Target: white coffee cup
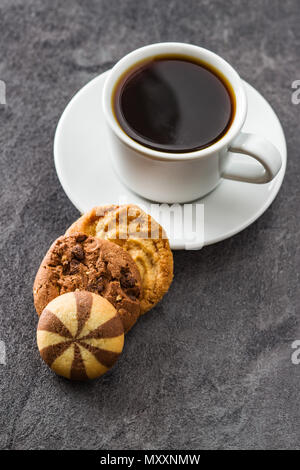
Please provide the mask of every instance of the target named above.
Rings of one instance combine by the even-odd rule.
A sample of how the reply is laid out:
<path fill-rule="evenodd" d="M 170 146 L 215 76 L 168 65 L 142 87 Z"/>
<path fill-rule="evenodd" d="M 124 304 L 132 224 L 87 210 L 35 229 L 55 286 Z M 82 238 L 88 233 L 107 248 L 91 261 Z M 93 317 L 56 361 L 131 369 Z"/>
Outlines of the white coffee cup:
<path fill-rule="evenodd" d="M 180 203 L 192 201 L 205 195 L 211 191 L 225 178 L 238 180 L 257 184 L 268 183 L 274 178 L 280 169 L 282 163 L 280 154 L 273 144 L 262 137 L 254 134 L 246 134 L 241 132 L 247 113 L 247 100 L 242 81 L 236 71 L 223 59 L 214 53 L 198 46 L 182 43 L 159 43 L 140 48 L 123 57 L 111 70 L 108 75 L 103 90 L 102 104 L 107 124 L 109 145 L 113 165 L 120 178 L 130 189 L 148 199 L 159 202 L 172 203 Z M 235 114 L 231 125 L 223 137 L 211 145 L 203 149 L 184 153 L 171 153 L 154 150 L 144 146 L 130 138 L 120 126 L 113 112 L 112 103 L 112 97 L 116 83 L 127 70 L 139 62 L 163 54 L 184 55 L 198 59 L 210 65 L 221 72 L 229 82 L 235 96 L 236 105 Z M 239 154 L 246 154 L 253 159 L 246 158 Z M 253 164 L 254 159 L 260 163 Z"/>

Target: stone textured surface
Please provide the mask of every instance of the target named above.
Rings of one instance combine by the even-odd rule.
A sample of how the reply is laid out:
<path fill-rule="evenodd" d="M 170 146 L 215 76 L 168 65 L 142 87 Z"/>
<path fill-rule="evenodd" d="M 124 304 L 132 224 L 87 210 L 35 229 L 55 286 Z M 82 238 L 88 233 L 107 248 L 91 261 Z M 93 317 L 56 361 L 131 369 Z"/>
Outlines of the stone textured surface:
<path fill-rule="evenodd" d="M 299 305 L 300 226 L 299 209 L 300 196 L 299 121 L 300 106 L 291 105 L 291 82 L 300 78 L 300 6 L 298 0 L 211 1 L 89 0 L 0 0 L 0 78 L 7 83 L 7 106 L 0 106 L 1 224 L 0 340 L 6 344 L 6 365 L 0 365 L 0 447 L 18 449 L 136 449 L 299 448 L 300 417 L 299 392 L 300 367 L 291 363 L 291 342 L 300 338 Z M 210 48 L 228 59 L 252 85 L 258 88 L 271 103 L 279 115 L 286 133 L 289 156 L 287 174 L 281 191 L 269 210 L 252 226 L 233 238 L 198 252 L 175 252 L 175 279 L 169 294 L 153 312 L 144 316 L 128 335 L 123 356 L 114 370 L 101 380 L 85 384 L 74 384 L 53 375 L 40 360 L 35 341 L 36 316 L 33 306 L 31 288 L 36 270 L 51 241 L 62 233 L 78 214 L 63 192 L 55 174 L 52 153 L 53 138 L 56 124 L 63 109 L 76 90 L 113 64 L 125 53 L 144 44 L 168 40 L 191 42 Z"/>

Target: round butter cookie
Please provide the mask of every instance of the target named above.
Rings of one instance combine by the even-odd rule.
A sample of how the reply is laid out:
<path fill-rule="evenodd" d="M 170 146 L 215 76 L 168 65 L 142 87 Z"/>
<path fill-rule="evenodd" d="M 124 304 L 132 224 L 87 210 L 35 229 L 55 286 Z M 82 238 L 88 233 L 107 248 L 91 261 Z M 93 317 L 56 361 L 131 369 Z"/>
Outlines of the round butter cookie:
<path fill-rule="evenodd" d="M 40 316 L 37 331 L 37 343 L 41 357 L 54 372 L 69 379 L 76 380 L 94 379 L 106 373 L 117 361 L 122 351 L 124 343 L 124 331 L 122 322 L 116 310 L 110 302 L 98 295 L 85 291 L 77 291 L 58 296 L 47 305 Z"/>
<path fill-rule="evenodd" d="M 85 290 L 99 294 L 112 303 L 118 312 L 123 323 L 125 333 L 129 330 L 137 320 L 140 314 L 141 279 L 136 265 L 128 253 L 120 247 L 113 243 L 83 234 L 78 233 L 73 235 L 60 237 L 52 245 L 48 251 L 37 273 L 33 288 L 35 307 L 39 315 L 50 301 L 59 295 L 76 290 Z"/>
<path fill-rule="evenodd" d="M 173 257 L 169 242 L 163 229 L 155 220 L 136 205 L 116 205 L 96 207 L 89 212 L 81 216 L 66 232 L 67 235 L 80 231 L 88 235 L 108 240 L 119 245 L 129 253 L 138 267 L 142 281 L 141 313 L 143 314 L 149 310 L 157 304 L 168 290 L 173 278 Z"/>

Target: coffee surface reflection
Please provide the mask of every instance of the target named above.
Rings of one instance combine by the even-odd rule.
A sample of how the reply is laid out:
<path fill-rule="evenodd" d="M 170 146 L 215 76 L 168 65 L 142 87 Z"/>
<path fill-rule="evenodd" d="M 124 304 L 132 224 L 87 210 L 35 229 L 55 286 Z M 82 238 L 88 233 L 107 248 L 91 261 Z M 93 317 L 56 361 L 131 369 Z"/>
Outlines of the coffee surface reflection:
<path fill-rule="evenodd" d="M 205 148 L 220 139 L 226 132 L 230 126 L 234 113 L 234 99 L 230 87 L 218 73 L 207 65 L 185 57 L 167 56 L 165 57 L 155 57 L 145 62 L 138 64 L 130 69 L 124 74 L 116 85 L 113 95 L 113 109 L 120 126 L 128 136 L 144 146 L 160 151 L 175 153 L 196 151 Z"/>

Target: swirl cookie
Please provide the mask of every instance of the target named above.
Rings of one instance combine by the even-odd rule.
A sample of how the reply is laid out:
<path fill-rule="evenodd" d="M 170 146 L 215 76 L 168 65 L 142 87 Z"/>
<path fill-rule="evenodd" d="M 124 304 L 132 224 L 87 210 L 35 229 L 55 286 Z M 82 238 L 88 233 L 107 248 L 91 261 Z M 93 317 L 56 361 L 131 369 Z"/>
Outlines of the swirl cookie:
<path fill-rule="evenodd" d="M 141 276 L 143 290 L 141 300 L 141 314 L 145 313 L 157 304 L 168 290 L 173 278 L 173 256 L 165 233 L 161 226 L 149 215 L 142 211 L 138 206 L 132 205 L 110 206 L 96 207 L 81 217 L 66 231 L 67 235 L 80 231 L 88 235 L 106 239 L 119 245 L 129 253 L 137 265 Z"/>
<path fill-rule="evenodd" d="M 68 236 L 62 236 L 53 243 L 46 255 L 37 273 L 33 288 L 35 306 L 39 316 L 50 301 L 59 295 L 76 290 L 85 290 L 99 294 L 112 303 L 118 312 L 123 323 L 125 332 L 129 330 L 137 320 L 140 314 L 141 281 L 138 269 L 129 254 L 120 247 L 113 243 L 83 234 L 76 234 Z"/>
<path fill-rule="evenodd" d="M 86 291 L 79 291 L 61 295 L 52 300 L 43 311 L 40 317 L 37 330 L 37 343 L 42 358 L 53 371 L 69 379 L 76 380 L 94 379 L 104 374 L 114 365 L 122 351 L 124 343 L 124 331 L 122 322 L 116 310 L 107 300 L 100 296 Z"/>

